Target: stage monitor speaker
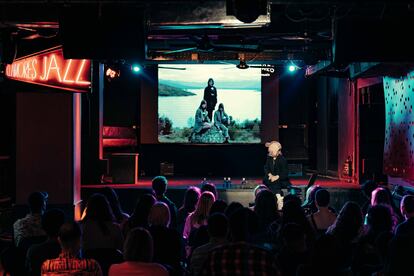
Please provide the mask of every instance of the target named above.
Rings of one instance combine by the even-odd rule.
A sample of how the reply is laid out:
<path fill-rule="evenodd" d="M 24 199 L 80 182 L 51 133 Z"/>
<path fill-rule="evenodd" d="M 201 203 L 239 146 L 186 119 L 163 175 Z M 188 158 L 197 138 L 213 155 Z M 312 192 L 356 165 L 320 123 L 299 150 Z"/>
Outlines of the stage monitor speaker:
<path fill-rule="evenodd" d="M 112 177 L 112 183 L 117 184 L 137 184 L 138 180 L 138 153 L 113 153 L 110 158 L 110 174 Z"/>
<path fill-rule="evenodd" d="M 414 41 L 411 36 L 414 20 L 412 15 L 401 15 L 398 19 L 363 18 L 359 19 L 353 18 L 347 18 L 339 20 L 337 22 L 332 51 L 335 65 L 346 65 L 353 62 L 405 62 L 414 61 Z"/>
<path fill-rule="evenodd" d="M 81 5 L 72 5 L 69 7 L 62 8 L 59 20 L 59 31 L 62 38 L 63 46 L 63 54 L 66 59 L 101 59 L 106 60 L 125 59 L 135 61 L 140 61 L 145 59 L 145 22 L 143 14 L 143 9 L 135 6 L 103 4 L 102 5 L 90 4 L 83 4 Z"/>

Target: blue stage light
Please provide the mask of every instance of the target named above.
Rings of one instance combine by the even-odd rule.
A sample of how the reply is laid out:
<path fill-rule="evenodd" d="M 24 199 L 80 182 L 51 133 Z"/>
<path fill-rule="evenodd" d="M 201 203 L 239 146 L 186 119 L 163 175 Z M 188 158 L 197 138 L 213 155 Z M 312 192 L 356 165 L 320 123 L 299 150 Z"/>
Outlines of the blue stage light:
<path fill-rule="evenodd" d="M 288 70 L 290 71 L 288 72 L 292 72 L 296 71 L 297 67 L 294 65 L 289 65 Z"/>
<path fill-rule="evenodd" d="M 139 73 L 141 71 L 141 67 L 139 65 L 135 64 L 131 66 L 131 68 L 134 73 Z"/>

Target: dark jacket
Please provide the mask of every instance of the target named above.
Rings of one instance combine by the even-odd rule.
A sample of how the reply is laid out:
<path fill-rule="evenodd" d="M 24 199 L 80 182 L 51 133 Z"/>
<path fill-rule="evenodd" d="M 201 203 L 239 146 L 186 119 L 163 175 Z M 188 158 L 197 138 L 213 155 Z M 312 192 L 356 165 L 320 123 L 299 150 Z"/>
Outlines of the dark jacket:
<path fill-rule="evenodd" d="M 287 187 L 289 185 L 288 172 L 288 165 L 286 159 L 281 155 L 279 155 L 275 160 L 272 156 L 267 156 L 266 162 L 264 168 L 264 172 L 265 174 L 263 183 L 268 186 L 273 186 L 275 185 L 281 188 Z M 268 178 L 268 177 L 269 172 L 273 175 L 279 175 L 279 179 L 275 182 L 271 182 Z"/>
<path fill-rule="evenodd" d="M 215 124 L 218 128 L 221 125 L 228 125 L 229 116 L 224 112 L 226 111 L 221 112 L 220 110 L 216 110 L 214 114 L 214 126 Z"/>
<path fill-rule="evenodd" d="M 217 91 L 215 87 L 213 86 L 207 86 L 204 90 L 204 95 L 203 99 L 207 102 L 207 110 L 214 110 L 217 103 Z"/>

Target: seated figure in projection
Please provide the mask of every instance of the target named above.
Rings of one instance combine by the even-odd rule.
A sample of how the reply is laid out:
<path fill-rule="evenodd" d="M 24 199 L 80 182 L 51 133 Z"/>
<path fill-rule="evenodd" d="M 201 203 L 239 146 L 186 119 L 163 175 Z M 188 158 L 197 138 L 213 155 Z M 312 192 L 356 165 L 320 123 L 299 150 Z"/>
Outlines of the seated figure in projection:
<path fill-rule="evenodd" d="M 207 104 L 205 100 L 202 100 L 199 107 L 196 112 L 195 117 L 195 122 L 194 126 L 193 131 L 188 140 L 193 143 L 224 143 L 224 138 L 222 134 L 216 128 L 212 128 L 213 124 L 211 122 L 209 116 L 208 118 Z"/>
<path fill-rule="evenodd" d="M 276 194 L 282 194 L 281 189 L 290 187 L 290 183 L 288 177 L 288 165 L 286 160 L 283 156 L 281 151 L 282 147 L 280 143 L 276 141 L 272 141 L 265 144 L 266 147 L 268 147 L 268 154 L 264 168 L 265 175 L 264 178 L 263 183 Z"/>
<path fill-rule="evenodd" d="M 204 100 L 202 100 L 199 107 L 196 112 L 195 117 L 195 121 L 194 132 L 197 134 L 206 130 L 210 129 L 212 125 L 209 116 L 208 118 L 207 106 L 207 102 Z"/>
<path fill-rule="evenodd" d="M 230 123 L 230 118 L 224 110 L 224 106 L 223 103 L 220 103 L 218 107 L 218 110 L 215 111 L 214 116 L 214 124 L 217 128 L 217 129 L 221 131 L 225 139 L 225 143 L 228 143 L 229 141 L 229 134 L 228 127 Z"/>

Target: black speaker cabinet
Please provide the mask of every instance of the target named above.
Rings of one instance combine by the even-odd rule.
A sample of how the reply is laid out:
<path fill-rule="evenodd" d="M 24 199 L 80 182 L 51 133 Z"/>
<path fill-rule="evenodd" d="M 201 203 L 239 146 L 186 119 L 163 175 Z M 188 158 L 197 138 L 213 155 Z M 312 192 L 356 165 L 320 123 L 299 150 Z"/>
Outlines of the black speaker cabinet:
<path fill-rule="evenodd" d="M 138 153 L 112 153 L 110 160 L 110 175 L 112 176 L 112 180 L 113 184 L 137 184 L 138 180 Z"/>

